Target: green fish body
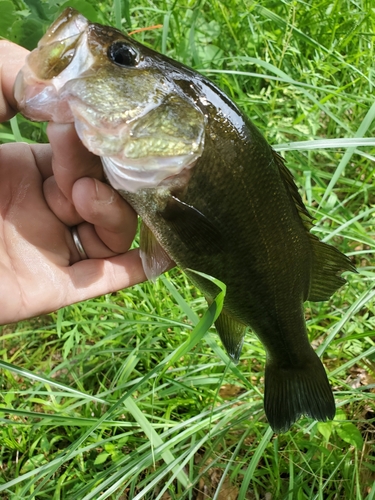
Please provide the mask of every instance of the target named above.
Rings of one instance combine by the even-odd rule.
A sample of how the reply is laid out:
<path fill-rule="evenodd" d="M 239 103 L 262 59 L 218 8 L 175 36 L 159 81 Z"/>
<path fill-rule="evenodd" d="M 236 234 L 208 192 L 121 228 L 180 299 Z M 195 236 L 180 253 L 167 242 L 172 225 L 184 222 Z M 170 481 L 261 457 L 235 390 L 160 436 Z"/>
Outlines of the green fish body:
<path fill-rule="evenodd" d="M 333 247 L 321 242 L 308 231 L 312 228 L 311 218 L 281 157 L 274 152 L 257 129 L 225 94 L 210 81 L 192 70 L 147 48 L 112 28 L 91 24 L 74 10 L 69 9 L 62 14 L 29 57 L 28 64 L 18 78 L 15 94 L 21 111 L 31 119 L 75 122 L 78 133 L 88 149 L 101 156 L 108 180 L 133 207 L 142 219 L 141 254 L 147 277 L 154 278 L 169 267 L 172 260 L 185 271 L 210 302 L 219 292 L 215 284 L 190 270 L 208 274 L 224 282 L 227 288 L 223 310 L 215 325 L 231 358 L 238 362 L 246 329 L 250 327 L 264 345 L 267 357 L 265 373 L 265 413 L 275 432 L 284 432 L 303 414 L 318 420 L 333 419 L 335 412 L 334 398 L 323 366 L 309 343 L 304 315 L 304 300 L 326 300 L 346 281 L 340 276 L 343 271 L 356 271 L 348 258 Z M 41 80 L 45 86 L 40 97 Z"/>

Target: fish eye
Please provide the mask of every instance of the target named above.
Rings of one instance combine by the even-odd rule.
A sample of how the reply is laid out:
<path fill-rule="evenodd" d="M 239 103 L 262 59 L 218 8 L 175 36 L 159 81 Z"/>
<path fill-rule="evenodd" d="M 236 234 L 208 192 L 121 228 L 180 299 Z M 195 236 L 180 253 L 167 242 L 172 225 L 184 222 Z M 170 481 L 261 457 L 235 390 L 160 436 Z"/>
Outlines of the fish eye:
<path fill-rule="evenodd" d="M 137 51 L 130 45 L 123 41 L 117 41 L 110 46 L 108 50 L 108 56 L 111 61 L 118 65 L 122 67 L 133 67 L 137 65 L 139 61 L 139 55 Z"/>

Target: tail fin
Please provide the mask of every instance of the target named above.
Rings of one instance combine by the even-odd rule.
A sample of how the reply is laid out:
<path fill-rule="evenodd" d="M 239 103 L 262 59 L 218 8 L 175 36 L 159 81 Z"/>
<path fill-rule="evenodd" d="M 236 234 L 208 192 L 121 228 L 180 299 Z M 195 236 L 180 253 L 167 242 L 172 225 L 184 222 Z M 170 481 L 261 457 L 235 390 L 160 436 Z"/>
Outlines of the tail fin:
<path fill-rule="evenodd" d="M 275 359 L 267 361 L 265 372 L 265 394 L 264 403 L 266 416 L 273 430 L 278 433 L 285 432 L 290 428 L 292 424 L 302 416 L 306 415 L 320 421 L 332 420 L 335 415 L 335 404 L 331 388 L 329 384 L 325 370 L 316 353 L 311 348 L 311 355 L 302 366 L 288 366 Z"/>

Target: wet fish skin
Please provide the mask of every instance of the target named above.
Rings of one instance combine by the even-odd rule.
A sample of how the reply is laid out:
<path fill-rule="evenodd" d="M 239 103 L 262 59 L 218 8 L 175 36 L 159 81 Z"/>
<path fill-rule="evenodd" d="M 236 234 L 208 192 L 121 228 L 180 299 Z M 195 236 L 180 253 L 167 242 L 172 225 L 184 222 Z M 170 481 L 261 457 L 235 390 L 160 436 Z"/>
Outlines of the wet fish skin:
<path fill-rule="evenodd" d="M 55 119 L 47 100 L 44 109 L 38 108 L 32 89 L 32 79 L 50 80 L 71 71 L 60 89 L 47 91 L 65 111 L 64 121 L 75 120 L 77 131 L 88 148 L 102 157 L 108 179 L 142 218 L 141 247 L 144 265 L 150 277 L 154 277 L 167 267 L 171 259 L 186 271 L 210 302 L 218 293 L 215 285 L 188 269 L 200 271 L 222 280 L 228 286 L 223 312 L 216 323 L 221 339 L 233 360 L 238 361 L 246 328 L 250 326 L 264 345 L 267 356 L 265 382 L 265 409 L 268 420 L 276 432 L 284 432 L 304 413 L 318 420 L 333 419 L 335 412 L 334 399 L 324 368 L 308 340 L 303 304 L 305 300 L 325 300 L 346 281 L 338 276 L 344 271 L 355 271 L 349 259 L 334 248 L 318 241 L 310 232 L 311 218 L 281 157 L 276 154 L 253 124 L 222 91 L 206 78 L 183 65 L 145 47 L 114 29 L 87 22 L 72 10 L 61 16 L 59 24 L 41 45 L 44 57 L 62 25 L 65 35 L 74 20 L 75 26 L 68 47 L 80 46 L 73 55 L 59 54 L 52 70 L 46 67 L 30 78 L 27 68 L 20 77 L 16 96 L 24 114 L 35 119 Z M 80 74 L 74 67 L 76 54 L 89 52 L 93 62 Z M 129 181 L 121 183 L 118 176 L 111 177 L 118 166 L 130 162 Z M 40 53 L 33 52 L 28 66 L 43 66 Z M 113 60 L 113 53 L 121 47 L 120 56 L 127 58 L 127 65 Z M 172 174 L 154 180 L 164 168 Z M 175 171 L 172 163 L 184 161 L 182 169 Z M 147 187 L 141 187 L 147 176 L 152 177 Z M 25 98 L 28 92 L 35 100 Z M 87 37 L 86 47 L 81 34 Z M 163 166 L 158 170 L 158 160 Z"/>

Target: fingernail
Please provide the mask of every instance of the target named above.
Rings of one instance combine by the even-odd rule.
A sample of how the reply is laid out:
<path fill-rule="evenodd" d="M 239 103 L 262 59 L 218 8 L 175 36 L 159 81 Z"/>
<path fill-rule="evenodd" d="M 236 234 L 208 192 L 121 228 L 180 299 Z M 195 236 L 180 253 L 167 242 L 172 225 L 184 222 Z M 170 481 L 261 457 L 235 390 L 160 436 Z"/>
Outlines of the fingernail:
<path fill-rule="evenodd" d="M 108 205 L 114 203 L 116 195 L 115 192 L 111 187 L 100 182 L 96 179 L 94 179 L 95 184 L 95 188 L 97 196 L 97 203 L 99 204 Z"/>

